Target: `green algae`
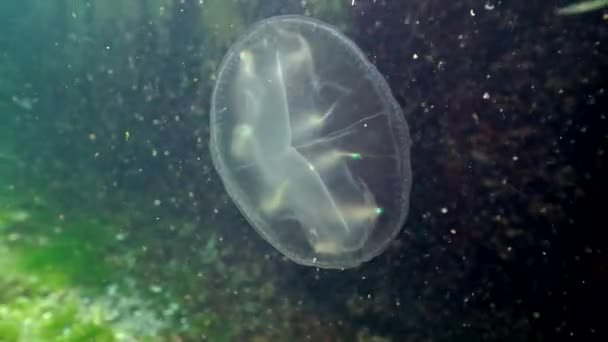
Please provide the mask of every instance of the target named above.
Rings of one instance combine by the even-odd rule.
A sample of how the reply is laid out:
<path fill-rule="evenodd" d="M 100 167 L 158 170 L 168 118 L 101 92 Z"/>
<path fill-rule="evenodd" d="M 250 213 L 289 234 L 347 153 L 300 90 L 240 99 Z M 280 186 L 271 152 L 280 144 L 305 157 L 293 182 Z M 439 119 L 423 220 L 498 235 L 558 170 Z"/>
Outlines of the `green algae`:
<path fill-rule="evenodd" d="M 234 262 L 235 249 L 223 242 L 221 237 L 211 229 L 205 233 L 204 244 L 196 250 L 187 251 L 184 257 L 196 259 L 197 263 L 179 261 L 181 257 L 163 262 L 156 260 L 156 251 L 162 251 L 167 246 L 184 247 L 179 238 L 174 245 L 161 239 L 151 230 L 125 232 L 127 213 L 113 212 L 110 218 L 102 211 L 92 212 L 63 210 L 52 197 L 38 198 L 37 205 L 26 205 L 29 210 L 16 209 L 16 204 L 9 209 L 0 210 L 0 216 L 4 223 L 0 240 L 0 267 L 4 272 L 0 277 L 0 282 L 12 282 L 11 288 L 18 289 L 0 299 L 0 306 L 5 314 L 0 322 L 2 333 L 0 341 L 37 341 L 36 336 L 43 336 L 39 341 L 50 340 L 70 341 L 87 340 L 113 341 L 116 337 L 129 332 L 139 340 L 148 331 L 159 337 L 170 331 L 193 340 L 203 336 L 219 341 L 240 339 L 245 329 L 262 329 L 266 320 L 256 318 L 275 298 L 275 288 L 268 280 L 261 281 L 266 276 L 258 264 Z M 41 323 L 42 308 L 49 308 L 54 321 L 28 328 L 36 334 L 15 337 L 22 327 L 20 323 L 26 315 Z M 200 234 L 192 225 L 176 217 L 171 219 L 171 224 L 188 241 L 192 234 Z M 132 298 L 142 295 L 146 297 L 145 311 L 149 312 L 147 318 L 136 317 L 132 312 L 142 312 L 141 308 L 133 309 Z M 131 217 L 132 225 L 155 227 L 141 218 Z M 238 290 L 244 292 L 235 298 L 233 291 L 212 292 L 219 286 Z M 115 294 L 117 288 L 124 288 L 125 281 L 132 284 L 127 292 Z M 13 192 L 15 203 L 28 202 Z M 68 337 L 63 336 L 67 326 L 73 326 Z M 104 318 L 110 316 L 121 317 L 120 322 Z M 196 264 L 202 267 L 202 272 L 193 273 Z M 82 321 L 81 317 L 98 317 Z M 231 317 L 230 324 L 226 323 L 225 317 Z M 61 309 L 63 302 L 71 304 Z M 107 300 L 108 293 L 113 293 L 112 298 Z"/>
<path fill-rule="evenodd" d="M 97 286 L 112 280 L 111 266 L 107 257 L 107 251 L 112 241 L 112 236 L 108 226 L 92 220 L 87 220 L 81 217 L 60 219 L 48 212 L 37 211 L 24 221 L 16 223 L 5 229 L 10 239 L 8 246 L 15 256 L 16 268 L 25 273 L 35 274 L 49 284 L 53 284 L 57 286 L 67 286 L 72 285 Z M 0 215 L 9 217 L 18 215 L 25 216 L 24 212 L 8 212 Z"/>
<path fill-rule="evenodd" d="M 110 262 L 114 251 L 120 250 L 116 245 L 116 220 L 106 219 L 98 213 L 70 213 L 57 206 L 58 201 L 49 198 L 45 200 L 39 199 L 37 205 L 32 205 L 27 194 L 9 190 L 12 196 L 0 211 L 0 319 L 0 341 L 108 341 L 149 340 L 161 335 L 169 321 L 161 317 L 157 308 L 164 303 L 139 299 L 139 287 L 132 284 L 130 290 L 116 293 L 116 284 L 120 284 L 128 270 L 115 262 Z M 30 209 L 15 209 L 22 205 Z"/>
<path fill-rule="evenodd" d="M 85 296 L 75 289 L 54 290 L 36 280 L 13 276 L 10 280 L 3 276 L 0 280 L 0 325 L 0 341 L 23 342 L 61 341 L 65 342 L 80 341 L 154 341 L 159 328 L 153 322 L 124 316 L 117 316 L 116 311 L 126 299 L 111 298 L 107 295 L 94 297 Z M 130 314 L 134 317 L 145 312 L 145 308 L 138 308 L 137 315 L 131 307 Z"/>

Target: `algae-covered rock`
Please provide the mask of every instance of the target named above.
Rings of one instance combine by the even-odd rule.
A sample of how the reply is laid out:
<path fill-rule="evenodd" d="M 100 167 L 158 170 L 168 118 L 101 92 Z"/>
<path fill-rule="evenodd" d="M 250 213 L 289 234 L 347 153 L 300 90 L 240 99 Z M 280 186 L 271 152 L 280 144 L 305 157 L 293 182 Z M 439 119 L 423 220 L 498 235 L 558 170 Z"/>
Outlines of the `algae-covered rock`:
<path fill-rule="evenodd" d="M 0 277 L 0 341 L 28 342 L 57 341 L 69 342 L 74 341 L 155 341 L 161 334 L 161 330 L 165 328 L 164 322 L 159 319 L 157 313 L 149 308 L 149 303 L 138 298 L 122 294 L 110 293 L 94 296 L 86 296 L 74 289 L 52 289 L 33 278 L 26 278 L 18 276 Z"/>
<path fill-rule="evenodd" d="M 22 287 L 24 293 L 8 301 L 0 301 L 0 341 L 30 342 L 43 341 L 116 341 L 117 334 L 110 325 L 92 315 L 93 306 L 88 305 L 84 300 L 69 292 L 57 292 L 49 294 L 38 293 L 34 294 L 25 292 L 33 290 L 26 287 Z"/>

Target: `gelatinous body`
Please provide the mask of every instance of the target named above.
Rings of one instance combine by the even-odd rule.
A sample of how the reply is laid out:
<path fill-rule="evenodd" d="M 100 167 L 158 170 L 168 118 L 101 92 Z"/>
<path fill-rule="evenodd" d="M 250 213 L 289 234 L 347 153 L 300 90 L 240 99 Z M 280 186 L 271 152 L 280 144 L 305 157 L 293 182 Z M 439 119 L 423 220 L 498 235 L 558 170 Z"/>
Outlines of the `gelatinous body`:
<path fill-rule="evenodd" d="M 299 16 L 278 16 L 260 22 L 230 48 L 220 68 L 212 98 L 210 147 L 213 161 L 228 193 L 251 224 L 267 241 L 289 258 L 298 263 L 330 268 L 354 267 L 378 255 L 398 233 L 407 215 L 412 177 L 410 165 L 410 139 L 407 123 L 386 82 L 355 44 L 332 27 L 317 20 Z"/>

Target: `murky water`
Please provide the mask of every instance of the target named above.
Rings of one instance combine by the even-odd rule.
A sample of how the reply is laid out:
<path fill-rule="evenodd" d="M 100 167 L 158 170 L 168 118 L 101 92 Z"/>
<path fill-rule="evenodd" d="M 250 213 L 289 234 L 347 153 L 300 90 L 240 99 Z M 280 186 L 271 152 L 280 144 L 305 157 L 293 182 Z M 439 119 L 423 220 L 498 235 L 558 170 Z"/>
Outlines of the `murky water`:
<path fill-rule="evenodd" d="M 606 304 L 606 219 L 601 206 L 607 187 L 606 139 L 608 135 L 606 77 L 608 66 L 606 4 L 600 1 L 567 7 L 575 2 L 485 1 L 260 1 L 252 0 L 54 1 L 5 1 L 0 6 L 0 341 L 454 341 L 601 340 L 605 329 L 599 308 Z M 259 236 L 233 202 L 211 160 L 209 143 L 212 90 L 218 80 L 222 56 L 258 21 L 283 14 L 305 15 L 327 23 L 353 41 L 386 82 L 403 113 L 395 112 L 409 125 L 413 179 L 408 218 L 381 256 L 347 270 L 304 267 L 288 259 Z M 327 196 L 307 197 L 320 183 L 304 170 L 279 162 L 257 174 L 280 176 L 274 187 L 255 204 L 291 223 L 303 218 L 293 208 L 307 208 L 307 223 L 347 217 L 353 227 L 386 209 L 384 205 L 345 206 L 338 211 L 326 210 Z M 341 194 L 367 187 L 377 200 L 376 187 L 405 182 L 393 168 L 356 165 L 397 155 L 387 130 L 351 142 L 352 152 L 345 143 L 306 161 L 323 170 L 341 170 L 322 186 Z M 354 89 L 355 85 L 332 81 L 336 70 L 351 70 L 343 75 L 359 80 L 361 67 L 339 53 L 339 44 L 307 30 L 305 42 L 314 48 L 329 44 L 311 56 L 326 59 L 331 68 L 291 74 L 320 79 L 333 90 L 307 97 L 289 96 L 296 109 L 312 98 L 317 113 L 299 112 L 302 119 L 333 113 L 328 108 L 341 101 L 340 122 L 349 122 L 348 108 L 354 118 L 377 118 L 368 107 L 373 91 L 342 101 L 340 89 Z M 336 255 L 362 243 L 329 227 L 310 226 L 307 235 L 292 237 L 319 255 Z M 277 59 L 285 72 L 303 66 L 286 57 Z M 253 96 L 249 103 L 273 103 L 281 98 Z M 311 137 L 326 137 L 322 132 L 304 130 L 304 143 Z M 297 160 L 294 153 L 281 158 L 264 154 L 264 160 Z M 249 151 L 247 140 L 231 139 L 243 146 L 232 151 Z M 390 152 L 365 151 L 372 142 Z M 285 84 L 286 95 L 306 90 Z M 359 203 L 354 192 L 340 203 Z M 298 176 L 314 186 L 295 185 Z M 296 46 L 287 44 L 284 51 L 304 51 Z M 283 132 L 268 131 L 259 141 Z M 293 241 L 276 225 L 281 238 Z M 361 194 L 361 203 L 375 203 Z"/>

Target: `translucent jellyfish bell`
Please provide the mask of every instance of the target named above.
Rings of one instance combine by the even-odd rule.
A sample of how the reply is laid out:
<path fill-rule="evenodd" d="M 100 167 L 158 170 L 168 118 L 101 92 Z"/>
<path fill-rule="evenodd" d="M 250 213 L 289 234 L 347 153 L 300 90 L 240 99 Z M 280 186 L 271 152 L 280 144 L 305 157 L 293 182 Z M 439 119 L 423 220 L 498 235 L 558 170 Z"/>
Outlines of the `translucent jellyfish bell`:
<path fill-rule="evenodd" d="M 357 266 L 379 254 L 398 233 L 407 215 L 412 178 L 410 164 L 410 139 L 407 123 L 386 82 L 355 44 L 331 26 L 310 18 L 299 16 L 278 16 L 260 22 L 231 47 L 221 65 L 212 98 L 210 146 L 213 162 L 230 196 L 243 214 L 260 235 L 282 253 L 297 263 L 329 268 L 345 268 Z"/>

